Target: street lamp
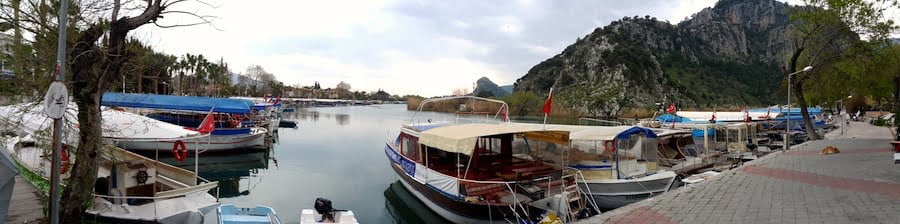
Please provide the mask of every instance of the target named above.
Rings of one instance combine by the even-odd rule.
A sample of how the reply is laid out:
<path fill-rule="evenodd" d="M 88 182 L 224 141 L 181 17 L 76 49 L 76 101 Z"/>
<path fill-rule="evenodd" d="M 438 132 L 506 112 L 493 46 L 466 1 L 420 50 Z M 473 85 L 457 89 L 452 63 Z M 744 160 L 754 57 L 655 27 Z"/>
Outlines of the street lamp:
<path fill-rule="evenodd" d="M 788 74 L 788 93 L 787 106 L 788 108 L 787 117 L 786 132 L 784 140 L 785 140 L 785 151 L 789 150 L 791 142 L 790 138 L 791 134 L 790 135 L 791 123 L 791 84 L 792 86 L 791 77 L 794 75 L 803 72 L 808 72 L 812 70 L 814 68 L 811 66 L 806 66 L 800 71 L 798 71 Z"/>

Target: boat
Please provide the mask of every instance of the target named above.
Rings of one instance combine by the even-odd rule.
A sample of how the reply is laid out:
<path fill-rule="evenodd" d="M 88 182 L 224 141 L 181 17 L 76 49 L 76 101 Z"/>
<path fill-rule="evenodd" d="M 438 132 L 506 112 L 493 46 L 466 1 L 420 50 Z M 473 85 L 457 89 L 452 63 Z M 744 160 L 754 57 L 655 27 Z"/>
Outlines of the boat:
<path fill-rule="evenodd" d="M 578 186 L 592 198 L 596 207 L 602 211 L 614 209 L 667 192 L 671 187 L 677 175 L 673 171 L 661 169 L 659 165 L 660 158 L 658 148 L 657 136 L 653 130 L 635 126 L 587 126 L 565 125 L 547 125 L 546 129 L 559 130 L 569 130 L 569 150 L 547 153 L 533 154 L 535 158 L 556 163 L 563 164 L 581 171 L 583 179 L 578 180 Z"/>
<path fill-rule="evenodd" d="M 217 151 L 238 150 L 266 146 L 265 138 L 268 131 L 264 128 L 252 126 L 252 122 L 248 123 L 252 103 L 248 101 L 233 99 L 203 97 L 124 93 L 105 93 L 101 102 L 105 106 L 121 108 L 122 107 L 128 108 L 153 119 L 190 129 L 196 129 L 207 116 L 213 116 L 215 129 L 205 137 L 190 141 L 181 140 L 189 151 Z M 119 146 L 130 150 L 151 151 L 162 149 L 167 150 L 171 149 L 178 140 L 156 140 L 150 141 L 122 139 L 116 141 Z"/>
<path fill-rule="evenodd" d="M 160 223 L 203 223 L 203 216 L 218 205 L 218 199 L 207 192 L 217 188 L 218 183 L 197 177 L 193 172 L 171 166 L 107 144 L 104 149 L 94 193 L 91 205 L 84 213 L 96 220 L 117 223 L 151 222 Z M 4 150 L 8 151 L 19 164 L 31 174 L 26 176 L 37 178 L 28 181 L 37 182 L 49 181 L 51 169 L 51 152 L 48 138 L 29 134 L 24 136 L 6 136 L 2 142 Z M 75 160 L 67 156 L 77 146 L 64 143 L 63 164 L 61 177 L 65 183 L 71 173 L 67 169 Z"/>
<path fill-rule="evenodd" d="M 330 200 L 323 198 L 317 198 L 314 205 L 314 209 L 305 209 L 301 210 L 300 219 L 301 224 L 337 223 L 342 224 L 358 224 L 354 214 L 352 211 L 346 210 L 334 209 Z"/>
<path fill-rule="evenodd" d="M 276 212 L 272 207 L 260 205 L 250 208 L 244 208 L 236 207 L 232 204 L 222 204 L 217 208 L 218 224 L 278 224 L 282 223 Z M 315 209 L 305 209 L 301 210 L 300 219 L 301 224 L 335 223 L 342 224 L 358 224 L 352 211 L 344 210 L 338 210 L 333 208 L 330 200 L 323 198 L 317 198 L 315 202 Z"/>
<path fill-rule="evenodd" d="M 297 128 L 297 122 L 292 120 L 289 120 L 281 119 L 278 126 L 280 127 L 287 128 Z"/>
<path fill-rule="evenodd" d="M 566 139 L 558 140 L 568 132 L 545 130 L 537 126 L 506 122 L 504 109 L 509 107 L 502 101 L 470 96 L 430 99 L 422 102 L 409 124 L 403 125 L 400 133 L 395 139 L 386 141 L 385 154 L 403 186 L 433 211 L 449 221 L 457 223 L 486 223 L 494 221 L 536 222 L 547 216 L 557 216 L 566 221 L 572 221 L 582 216 L 585 206 L 582 194 L 576 184 L 577 170 L 532 159 L 520 153 L 530 149 L 524 142 L 529 142 L 533 145 L 542 144 L 566 144 Z M 417 116 L 425 105 L 442 101 L 460 99 L 485 101 L 502 105 L 494 117 L 504 117 L 500 122 L 471 123 L 431 122 L 417 122 Z"/>
<path fill-rule="evenodd" d="M 153 152 L 158 150 L 171 151 L 175 142 L 184 142 L 187 151 L 216 151 L 247 147 L 261 146 L 265 144 L 265 138 L 261 138 L 263 130 L 250 128 L 245 129 L 250 134 L 211 135 L 188 129 L 180 126 L 157 120 L 115 108 L 101 107 L 102 133 L 103 138 L 124 149 L 135 151 Z M 35 132 L 49 128 L 53 121 L 44 115 L 42 104 L 34 103 L 23 103 L 0 107 L 0 122 L 8 127 L 18 127 L 20 134 Z M 77 111 L 77 106 L 71 102 L 67 110 Z M 68 120 L 76 121 L 75 114 L 67 114 Z M 216 130 L 215 132 L 229 130 Z"/>
<path fill-rule="evenodd" d="M 252 208 L 242 208 L 236 207 L 232 204 L 222 204 L 217 208 L 218 222 L 220 224 L 281 224 L 281 222 L 273 208 L 266 206 L 258 205 Z"/>

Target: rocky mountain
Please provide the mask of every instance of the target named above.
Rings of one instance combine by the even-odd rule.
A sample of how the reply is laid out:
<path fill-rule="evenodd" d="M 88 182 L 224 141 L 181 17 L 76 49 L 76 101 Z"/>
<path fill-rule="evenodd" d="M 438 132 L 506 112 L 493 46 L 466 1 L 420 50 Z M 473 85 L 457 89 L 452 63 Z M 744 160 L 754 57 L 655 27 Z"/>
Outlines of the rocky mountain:
<path fill-rule="evenodd" d="M 499 86 L 486 77 L 482 77 L 476 81 L 476 86 L 471 95 L 479 96 L 494 97 L 501 97 L 511 94 Z"/>
<path fill-rule="evenodd" d="M 688 19 L 677 24 L 671 24 L 649 16 L 639 17 L 627 17 L 595 30 L 564 49 L 561 53 L 538 64 L 516 81 L 515 91 L 530 91 L 545 95 L 552 85 L 560 102 L 567 109 L 593 116 L 615 116 L 625 108 L 654 108 L 655 103 L 675 102 L 683 106 L 744 105 L 756 105 L 776 102 L 774 96 L 782 79 L 781 68 L 791 50 L 789 8 L 787 4 L 772 0 L 722 0 L 713 7 L 704 9 Z"/>

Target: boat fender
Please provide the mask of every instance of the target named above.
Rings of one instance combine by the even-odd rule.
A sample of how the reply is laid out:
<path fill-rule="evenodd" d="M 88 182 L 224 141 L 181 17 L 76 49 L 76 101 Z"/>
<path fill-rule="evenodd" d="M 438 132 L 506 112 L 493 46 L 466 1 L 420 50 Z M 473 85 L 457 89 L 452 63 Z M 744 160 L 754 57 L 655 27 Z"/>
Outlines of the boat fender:
<path fill-rule="evenodd" d="M 176 140 L 173 146 L 173 154 L 175 159 L 179 162 L 183 162 L 187 157 L 187 151 L 186 146 L 184 142 L 180 140 Z M 180 152 L 179 150 L 180 147 Z"/>
<path fill-rule="evenodd" d="M 70 163 L 70 159 L 68 154 L 66 148 L 64 148 L 60 151 L 61 153 L 61 159 L 60 174 L 64 174 L 68 171 Z"/>

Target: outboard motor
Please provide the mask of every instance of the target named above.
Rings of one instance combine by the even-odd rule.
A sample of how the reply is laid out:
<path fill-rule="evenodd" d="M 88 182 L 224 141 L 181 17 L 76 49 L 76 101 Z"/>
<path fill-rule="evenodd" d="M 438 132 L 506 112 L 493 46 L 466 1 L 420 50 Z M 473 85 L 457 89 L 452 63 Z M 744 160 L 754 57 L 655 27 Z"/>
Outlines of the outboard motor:
<path fill-rule="evenodd" d="M 334 222 L 334 210 L 332 206 L 332 202 L 328 199 L 324 198 L 317 198 L 315 201 L 314 207 L 316 211 L 317 212 L 322 215 L 322 220 L 319 222 Z"/>

